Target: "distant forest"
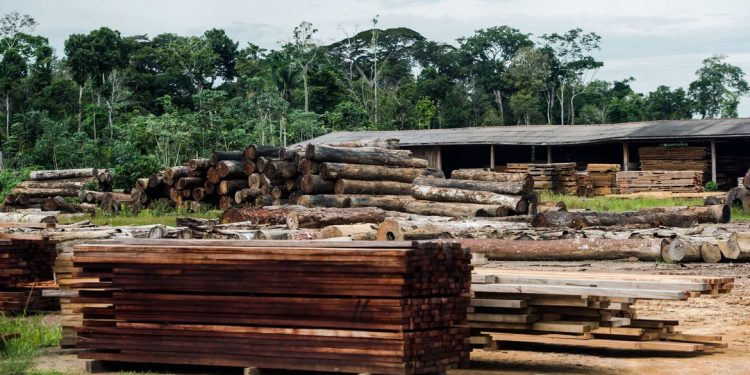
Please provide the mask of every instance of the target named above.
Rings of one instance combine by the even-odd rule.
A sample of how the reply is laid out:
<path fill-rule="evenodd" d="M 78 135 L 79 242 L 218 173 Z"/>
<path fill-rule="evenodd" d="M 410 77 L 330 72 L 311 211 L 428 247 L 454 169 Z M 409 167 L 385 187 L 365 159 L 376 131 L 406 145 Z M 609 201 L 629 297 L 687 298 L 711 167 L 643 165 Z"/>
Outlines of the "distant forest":
<path fill-rule="evenodd" d="M 32 16 L 13 12 L 0 16 L 0 106 L 3 124 L 0 139 L 5 168 L 65 168 L 85 166 L 114 168 L 119 187 L 132 186 L 133 180 L 192 157 L 208 155 L 213 149 L 240 149 L 249 144 L 286 145 L 334 131 L 447 128 L 523 124 L 588 124 L 701 117 L 736 117 L 739 98 L 750 91 L 742 70 L 727 63 L 724 56 L 706 57 L 688 88 L 659 87 L 650 93 L 637 93 L 630 87 L 633 77 L 611 82 L 597 79 L 595 72 L 605 64 L 594 57 L 600 48 L 601 36 L 579 29 L 536 36 L 505 25 L 481 29 L 452 43 L 433 42 L 410 28 L 379 29 L 376 17 L 369 29 L 348 35 L 342 31 L 340 40 L 327 46 L 318 40 L 315 25 L 303 21 L 286 35 L 279 35 L 279 48 L 269 50 L 232 40 L 222 29 L 210 29 L 198 37 L 167 33 L 153 36 L 124 34 L 106 27 L 66 38 L 63 51 L 54 51 L 45 36 L 34 33 L 37 24 Z"/>

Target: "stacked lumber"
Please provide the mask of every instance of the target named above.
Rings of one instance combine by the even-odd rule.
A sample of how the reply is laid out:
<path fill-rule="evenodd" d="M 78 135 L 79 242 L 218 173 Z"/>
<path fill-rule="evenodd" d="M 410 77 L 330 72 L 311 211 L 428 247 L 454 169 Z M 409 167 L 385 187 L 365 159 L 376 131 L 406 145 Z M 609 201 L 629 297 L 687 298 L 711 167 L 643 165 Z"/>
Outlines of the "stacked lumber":
<path fill-rule="evenodd" d="M 523 271 L 504 270 L 501 275 L 482 272 L 472 275 L 472 300 L 468 315 L 469 324 L 472 329 L 472 342 L 487 349 L 495 349 L 503 343 L 528 343 L 605 349 L 700 353 L 727 347 L 720 336 L 683 334 L 677 331 L 679 320 L 650 319 L 639 316 L 634 303 L 641 299 L 684 300 L 689 298 L 731 292 L 734 278 L 692 276 L 620 274 Z"/>
<path fill-rule="evenodd" d="M 76 246 L 74 264 L 82 269 L 80 274 L 101 280 L 80 284 L 100 291 L 81 290 L 76 300 L 101 303 L 104 307 L 83 309 L 83 324 L 79 331 L 78 347 L 87 350 L 79 353 L 79 358 L 132 362 L 291 369 L 296 370 L 391 374 L 440 373 L 467 363 L 469 351 L 468 330 L 465 326 L 470 282 L 469 252 L 456 243 L 430 242 L 418 243 L 237 241 L 133 240 L 127 241 L 103 241 Z"/>
<path fill-rule="evenodd" d="M 617 174 L 620 170 L 620 164 L 588 164 L 586 169 L 588 173 L 592 188 L 591 193 L 596 196 L 615 194 L 619 192 L 617 188 Z"/>
<path fill-rule="evenodd" d="M 0 312 L 9 313 L 21 313 L 27 311 L 49 310 L 57 307 L 57 299 L 42 297 L 42 289 L 48 288 L 53 277 L 53 266 L 57 253 L 54 242 L 42 241 L 36 241 L 25 239 L 12 239 L 2 238 L 0 242 Z"/>
<path fill-rule="evenodd" d="M 699 171 L 674 171 L 662 170 L 660 171 L 625 171 L 617 172 L 616 176 L 617 186 L 620 192 L 624 194 L 643 192 L 667 192 L 684 193 L 699 192 L 703 191 L 703 172 Z"/>
<path fill-rule="evenodd" d="M 440 177 L 421 177 L 414 179 L 412 183 L 411 194 L 416 200 L 406 204 L 405 208 L 406 212 L 421 215 L 431 215 L 457 217 L 503 217 L 512 214 L 524 214 L 528 212 L 530 204 L 538 203 L 538 197 L 533 193 L 534 181 L 527 173 L 508 173 L 479 169 L 459 169 L 452 172 L 450 180 Z"/>
<path fill-rule="evenodd" d="M 591 177 L 587 171 L 577 171 L 575 176 L 576 178 L 576 196 L 593 196 L 593 185 Z"/>
<path fill-rule="evenodd" d="M 6 207 L 25 208 L 40 208 L 44 205 L 54 205 L 54 211 L 77 212 L 89 212 L 90 208 L 74 202 L 64 202 L 63 197 L 70 200 L 79 199 L 82 190 L 91 189 L 96 189 L 102 192 L 112 191 L 113 180 L 111 172 L 107 169 L 85 168 L 83 169 L 48 170 L 31 171 L 29 179 L 17 185 L 6 197 L 4 203 Z M 60 203 L 55 206 L 55 202 Z"/>
<path fill-rule="evenodd" d="M 507 163 L 506 172 L 513 173 L 527 173 L 531 175 L 534 181 L 534 189 L 542 191 L 548 191 L 560 194 L 576 194 L 577 190 L 576 171 L 576 163 L 527 164 L 519 163 Z"/>
<path fill-rule="evenodd" d="M 640 147 L 639 152 L 641 170 L 646 171 L 701 171 L 705 177 L 710 175 L 710 163 L 708 150 L 704 147 Z"/>

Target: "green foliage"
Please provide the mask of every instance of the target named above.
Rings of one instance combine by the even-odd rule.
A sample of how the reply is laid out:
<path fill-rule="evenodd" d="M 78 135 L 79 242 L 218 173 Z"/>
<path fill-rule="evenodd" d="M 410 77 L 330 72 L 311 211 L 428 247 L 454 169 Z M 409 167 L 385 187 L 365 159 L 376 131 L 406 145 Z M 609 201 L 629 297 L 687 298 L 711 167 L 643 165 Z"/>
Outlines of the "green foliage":
<path fill-rule="evenodd" d="M 5 198 L 15 186 L 29 178 L 30 169 L 15 170 L 13 169 L 2 169 L 0 172 L 0 202 L 4 202 Z"/>
<path fill-rule="evenodd" d="M 26 375 L 35 373 L 33 369 L 35 360 L 44 348 L 56 346 L 61 338 L 61 329 L 59 325 L 50 323 L 44 321 L 44 315 L 22 316 L 14 317 L 0 316 L 0 334 L 18 334 L 20 337 L 0 343 L 0 373 L 10 375 Z"/>
<path fill-rule="evenodd" d="M 696 73 L 697 79 L 690 84 L 689 93 L 695 104 L 695 112 L 704 117 L 736 117 L 739 96 L 747 94 L 750 90 L 750 86 L 744 78 L 744 73 L 741 68 L 725 63 L 726 56 L 716 55 L 704 60 L 703 65 Z"/>
<path fill-rule="evenodd" d="M 708 192 L 713 192 L 718 191 L 718 186 L 716 182 L 710 181 L 706 183 L 704 187 L 704 190 Z"/>
<path fill-rule="evenodd" d="M 652 198 L 648 197 L 631 199 L 600 197 L 590 197 L 592 198 L 554 194 L 543 192 L 540 197 L 544 201 L 564 201 L 568 209 L 583 209 L 602 212 L 623 212 L 636 211 L 640 209 L 648 208 L 674 206 L 699 205 L 703 205 L 703 199 L 697 198 L 670 198 L 666 199 L 660 198 Z"/>
<path fill-rule="evenodd" d="M 430 129 L 433 117 L 435 116 L 436 110 L 435 105 L 431 99 L 427 97 L 424 97 L 418 101 L 415 106 L 415 110 L 417 113 L 417 120 L 418 128 L 423 129 Z"/>

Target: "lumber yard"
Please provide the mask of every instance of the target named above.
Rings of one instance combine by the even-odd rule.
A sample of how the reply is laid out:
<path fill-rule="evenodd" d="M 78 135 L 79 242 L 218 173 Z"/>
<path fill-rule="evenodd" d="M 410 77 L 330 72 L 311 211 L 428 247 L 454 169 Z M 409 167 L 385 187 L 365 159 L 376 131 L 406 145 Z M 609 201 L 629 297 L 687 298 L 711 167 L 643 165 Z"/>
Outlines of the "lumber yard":
<path fill-rule="evenodd" d="M 111 174 L 94 169 L 38 172 L 16 189 L 0 217 L 0 308 L 7 315 L 29 311 L 56 312 L 62 316 L 61 350 L 73 351 L 92 373 L 107 366 L 212 366 L 258 372 L 278 370 L 384 374 L 421 374 L 470 373 L 477 365 L 485 370 L 511 350 L 527 356 L 568 350 L 591 351 L 618 361 L 616 353 L 642 353 L 666 359 L 689 355 L 703 361 L 744 350 L 744 343 L 706 319 L 724 309 L 733 315 L 747 297 L 747 266 L 750 259 L 750 225 L 732 220 L 732 205 L 743 207 L 747 195 L 744 185 L 719 194 L 702 193 L 701 169 L 667 182 L 658 176 L 671 173 L 672 162 L 655 160 L 650 175 L 622 175 L 621 164 L 586 164 L 584 175 L 575 163 L 516 163 L 444 170 L 393 138 L 365 138 L 334 143 L 310 143 L 279 148 L 251 145 L 240 151 L 218 151 L 138 180 L 130 192 L 111 192 Z M 665 194 L 703 194 L 705 204 L 647 208 L 625 212 L 594 211 L 568 208 L 564 201 L 544 201 L 550 192 L 591 195 L 637 192 L 639 184 L 658 184 Z M 135 211 L 157 204 L 185 208 L 175 225 L 108 226 L 91 224 L 86 195 L 113 214 L 127 207 Z M 66 193 L 43 198 L 39 208 L 19 208 L 21 197 L 31 206 L 44 190 Z M 210 206 L 222 209 L 219 218 L 200 218 L 189 215 Z M 716 309 L 705 315 L 696 305 Z M 59 222 L 67 214 L 81 220 Z"/>

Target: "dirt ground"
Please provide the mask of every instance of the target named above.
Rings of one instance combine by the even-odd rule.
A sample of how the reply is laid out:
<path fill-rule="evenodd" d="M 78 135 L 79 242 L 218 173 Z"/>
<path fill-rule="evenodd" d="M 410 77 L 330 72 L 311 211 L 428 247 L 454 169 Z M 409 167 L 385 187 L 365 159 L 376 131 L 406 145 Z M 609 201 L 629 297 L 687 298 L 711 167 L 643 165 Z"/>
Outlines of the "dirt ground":
<path fill-rule="evenodd" d="M 723 335 L 730 348 L 719 351 L 695 356 L 678 356 L 655 353 L 572 349 L 549 347 L 512 345 L 496 351 L 477 350 L 472 353 L 472 368 L 449 372 L 456 375 L 472 374 L 483 375 L 518 374 L 647 374 L 651 375 L 696 374 L 714 374 L 729 375 L 750 374 L 750 264 L 693 264 L 685 266 L 639 262 L 491 262 L 482 268 L 513 269 L 527 269 L 578 272 L 620 272 L 650 274 L 695 274 L 717 276 L 731 276 L 735 278 L 735 285 L 732 293 L 715 296 L 703 296 L 685 301 L 639 301 L 636 308 L 640 317 L 647 318 L 676 319 L 681 322 L 677 330 L 685 333 Z M 85 368 L 83 362 L 76 360 L 75 355 L 67 351 L 51 350 L 39 360 L 38 370 L 55 370 L 70 374 L 83 374 Z M 181 373 L 183 370 L 165 369 L 169 373 Z M 217 373 L 198 369 L 197 373 Z"/>

